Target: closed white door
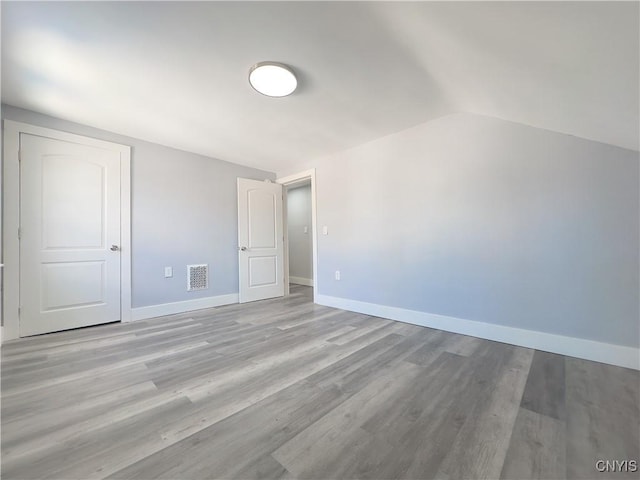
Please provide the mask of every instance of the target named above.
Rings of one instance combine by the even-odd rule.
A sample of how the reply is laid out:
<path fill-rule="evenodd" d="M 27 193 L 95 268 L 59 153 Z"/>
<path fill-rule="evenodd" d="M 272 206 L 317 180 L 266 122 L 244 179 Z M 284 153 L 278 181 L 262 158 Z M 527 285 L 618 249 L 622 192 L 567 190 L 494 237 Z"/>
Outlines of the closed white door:
<path fill-rule="evenodd" d="M 111 322 L 120 320 L 120 174 L 121 162 L 119 152 L 89 145 L 23 133 L 20 136 L 20 176 L 21 180 L 20 235 L 20 336 L 25 336 Z"/>
<path fill-rule="evenodd" d="M 238 205 L 239 299 L 240 303 L 283 296 L 284 292 L 283 244 L 282 185 L 274 183 L 238 178 Z"/>

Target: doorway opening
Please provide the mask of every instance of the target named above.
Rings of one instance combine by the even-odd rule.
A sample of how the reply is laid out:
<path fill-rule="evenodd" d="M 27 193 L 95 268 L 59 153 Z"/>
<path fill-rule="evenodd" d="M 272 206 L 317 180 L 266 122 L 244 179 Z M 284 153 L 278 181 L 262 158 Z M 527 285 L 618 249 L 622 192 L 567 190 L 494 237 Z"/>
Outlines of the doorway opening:
<path fill-rule="evenodd" d="M 313 230 L 311 208 L 311 182 L 308 180 L 303 183 L 285 187 L 286 207 L 287 240 L 286 244 L 288 256 L 288 268 L 290 292 L 301 293 L 312 296 L 313 280 L 312 238 Z"/>
<path fill-rule="evenodd" d="M 311 297 L 315 300 L 315 296 L 317 289 L 317 244 L 316 211 L 315 170 L 311 170 L 279 179 L 276 181 L 283 185 L 283 192 L 285 252 L 284 259 L 285 281 L 285 295 L 294 294 L 300 294 Z"/>

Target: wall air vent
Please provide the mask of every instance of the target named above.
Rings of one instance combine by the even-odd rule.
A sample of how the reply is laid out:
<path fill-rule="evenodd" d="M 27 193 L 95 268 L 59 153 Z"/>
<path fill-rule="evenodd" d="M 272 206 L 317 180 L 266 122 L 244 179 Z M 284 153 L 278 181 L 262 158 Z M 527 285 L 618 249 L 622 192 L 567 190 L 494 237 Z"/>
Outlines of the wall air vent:
<path fill-rule="evenodd" d="M 208 264 L 199 264 L 197 265 L 187 265 L 187 291 L 203 290 L 208 288 Z"/>

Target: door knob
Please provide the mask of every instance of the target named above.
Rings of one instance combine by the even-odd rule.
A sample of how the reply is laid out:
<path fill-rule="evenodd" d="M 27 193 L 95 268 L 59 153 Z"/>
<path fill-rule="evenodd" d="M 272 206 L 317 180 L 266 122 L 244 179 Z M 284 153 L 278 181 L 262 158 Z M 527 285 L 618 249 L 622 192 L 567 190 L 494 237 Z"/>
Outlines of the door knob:
<path fill-rule="evenodd" d="M 119 250 L 119 246 L 114 244 L 110 248 L 111 251 L 115 251 L 114 252 Z"/>
<path fill-rule="evenodd" d="M 241 251 L 246 251 L 247 249 L 247 247 L 243 246 L 241 247 L 240 248 Z"/>

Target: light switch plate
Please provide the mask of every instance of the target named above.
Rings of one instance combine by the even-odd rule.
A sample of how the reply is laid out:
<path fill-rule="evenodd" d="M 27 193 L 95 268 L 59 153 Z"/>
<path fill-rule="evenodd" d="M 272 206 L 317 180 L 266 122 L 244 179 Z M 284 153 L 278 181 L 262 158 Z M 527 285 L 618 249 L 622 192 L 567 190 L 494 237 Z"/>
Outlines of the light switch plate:
<path fill-rule="evenodd" d="M 173 274 L 172 267 L 168 266 L 170 267 L 165 267 L 164 272 L 164 274 L 165 278 L 169 278 L 173 276 Z"/>
<path fill-rule="evenodd" d="M 323 231 L 322 229 L 323 235 L 328 235 L 328 226 L 323 226 Z"/>

